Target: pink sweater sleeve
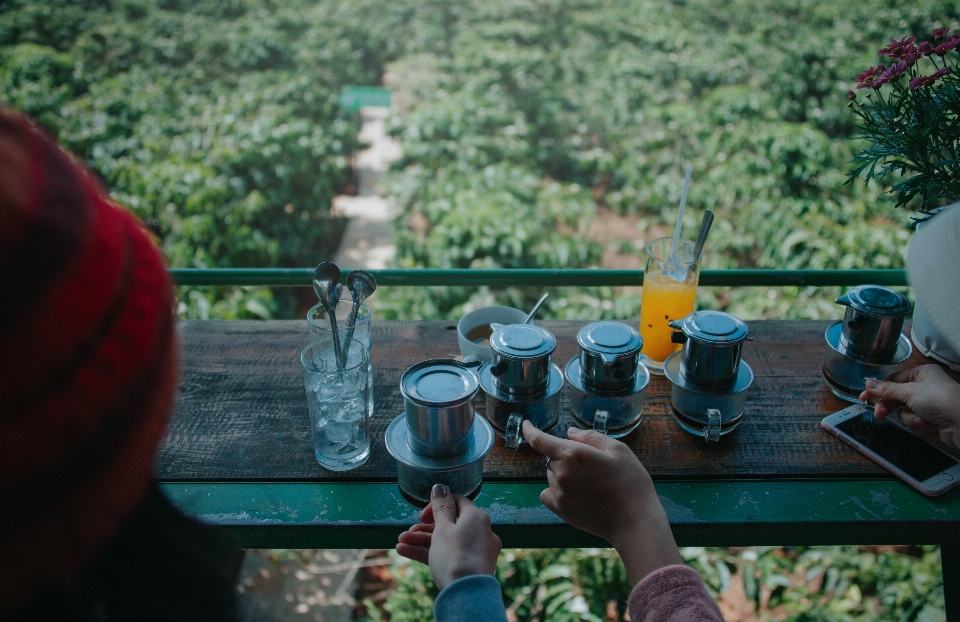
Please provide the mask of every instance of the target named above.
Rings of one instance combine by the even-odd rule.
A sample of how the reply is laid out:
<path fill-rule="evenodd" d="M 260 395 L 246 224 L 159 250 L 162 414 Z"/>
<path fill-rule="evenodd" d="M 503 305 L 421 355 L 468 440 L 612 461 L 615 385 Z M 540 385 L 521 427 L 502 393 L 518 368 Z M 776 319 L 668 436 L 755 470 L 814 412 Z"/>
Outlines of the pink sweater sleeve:
<path fill-rule="evenodd" d="M 722 616 L 717 606 L 708 594 L 698 573 L 690 567 L 679 565 L 673 565 L 656 570 L 639 582 L 630 595 L 628 605 L 631 622 L 723 622 Z"/>

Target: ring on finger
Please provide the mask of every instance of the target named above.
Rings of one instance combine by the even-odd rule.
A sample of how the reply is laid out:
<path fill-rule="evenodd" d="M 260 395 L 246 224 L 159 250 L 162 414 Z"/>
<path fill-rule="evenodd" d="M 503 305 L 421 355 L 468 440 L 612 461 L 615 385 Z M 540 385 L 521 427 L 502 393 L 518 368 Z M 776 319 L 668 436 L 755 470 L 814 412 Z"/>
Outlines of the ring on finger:
<path fill-rule="evenodd" d="M 547 456 L 545 465 L 547 470 L 550 470 L 550 466 L 551 458 Z"/>

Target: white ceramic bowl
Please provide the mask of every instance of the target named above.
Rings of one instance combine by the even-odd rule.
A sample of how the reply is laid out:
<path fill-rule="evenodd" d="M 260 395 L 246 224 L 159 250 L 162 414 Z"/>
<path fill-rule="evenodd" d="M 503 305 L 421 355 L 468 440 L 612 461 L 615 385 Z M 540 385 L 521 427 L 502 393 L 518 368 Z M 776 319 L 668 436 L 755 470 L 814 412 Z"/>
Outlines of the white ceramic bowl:
<path fill-rule="evenodd" d="M 514 308 L 503 306 L 488 306 L 476 309 L 464 315 L 458 323 L 457 328 L 459 347 L 465 361 L 477 360 L 488 362 L 492 360 L 492 352 L 489 345 L 480 345 L 472 342 L 467 337 L 470 331 L 482 325 L 494 323 L 507 324 L 517 324 L 523 321 L 528 313 Z"/>

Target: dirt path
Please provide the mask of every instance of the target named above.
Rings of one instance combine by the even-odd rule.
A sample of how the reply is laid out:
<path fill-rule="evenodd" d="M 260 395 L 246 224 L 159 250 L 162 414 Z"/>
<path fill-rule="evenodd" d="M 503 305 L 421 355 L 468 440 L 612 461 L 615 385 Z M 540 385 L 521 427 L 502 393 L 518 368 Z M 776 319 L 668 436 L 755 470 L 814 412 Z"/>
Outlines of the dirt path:
<path fill-rule="evenodd" d="M 384 196 L 380 183 L 390 164 L 401 157 L 402 151 L 398 141 L 386 135 L 385 120 L 391 113 L 390 107 L 363 107 L 360 112 L 363 123 L 359 138 L 370 146 L 354 156 L 354 168 L 357 173 L 357 196 L 338 195 L 333 201 L 332 214 L 347 216 L 349 220 L 334 261 L 339 267 L 348 268 L 385 269 L 395 256 L 396 250 L 393 240 L 393 219 L 398 215 Z"/>

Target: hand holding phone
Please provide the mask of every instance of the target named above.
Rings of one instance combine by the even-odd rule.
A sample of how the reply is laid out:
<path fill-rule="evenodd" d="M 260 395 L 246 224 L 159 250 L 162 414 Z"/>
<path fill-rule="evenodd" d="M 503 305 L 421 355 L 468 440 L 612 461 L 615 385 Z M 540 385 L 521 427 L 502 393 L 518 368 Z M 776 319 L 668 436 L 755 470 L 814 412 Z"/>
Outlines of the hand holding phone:
<path fill-rule="evenodd" d="M 866 381 L 866 389 L 860 395 L 861 400 L 875 405 L 875 417 L 881 420 L 898 408 L 901 422 L 915 431 L 919 436 L 932 437 L 939 433 L 940 440 L 948 446 L 960 447 L 960 385 L 949 376 L 940 366 L 931 364 L 912 368 L 891 375 L 883 381 L 872 379 Z"/>
<path fill-rule="evenodd" d="M 822 419 L 821 426 L 877 463 L 923 494 L 930 496 L 938 495 L 960 483 L 960 460 L 926 442 L 891 419 L 876 417 L 873 408 L 861 405 L 855 405 Z"/>

